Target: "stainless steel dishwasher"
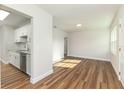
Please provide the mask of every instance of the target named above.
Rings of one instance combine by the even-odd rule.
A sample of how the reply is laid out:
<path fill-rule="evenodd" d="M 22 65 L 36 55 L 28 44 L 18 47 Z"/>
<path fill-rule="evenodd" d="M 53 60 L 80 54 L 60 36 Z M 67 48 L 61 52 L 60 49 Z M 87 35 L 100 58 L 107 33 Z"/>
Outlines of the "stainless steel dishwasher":
<path fill-rule="evenodd" d="M 24 72 L 25 74 L 26 72 L 26 62 L 27 58 L 25 57 L 27 57 L 26 53 L 22 53 L 21 51 L 20 56 L 20 70 Z"/>

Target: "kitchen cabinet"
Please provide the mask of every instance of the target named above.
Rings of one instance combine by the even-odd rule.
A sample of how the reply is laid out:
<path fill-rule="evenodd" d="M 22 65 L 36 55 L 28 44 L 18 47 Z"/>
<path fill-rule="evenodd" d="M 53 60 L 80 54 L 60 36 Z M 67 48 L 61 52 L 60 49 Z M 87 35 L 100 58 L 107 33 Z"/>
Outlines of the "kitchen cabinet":
<path fill-rule="evenodd" d="M 20 38 L 19 35 L 20 30 L 19 32 L 19 30 L 15 30 L 15 42 L 18 42 Z"/>
<path fill-rule="evenodd" d="M 15 31 L 15 42 L 26 42 L 26 39 L 25 38 L 21 38 L 21 34 L 22 34 L 20 29 L 19 29 Z"/>
<path fill-rule="evenodd" d="M 26 25 L 24 26 L 19 28 L 15 31 L 18 31 L 18 34 L 21 38 L 23 36 L 27 36 L 28 34 L 28 26 Z"/>
<path fill-rule="evenodd" d="M 27 68 L 25 70 L 28 75 L 31 75 L 31 55 L 30 54 L 26 54 L 26 58 L 23 57 L 23 59 L 22 59 L 22 56 L 20 57 L 20 53 L 19 52 L 13 52 L 13 51 L 11 51 L 9 52 L 9 63 L 16 67 L 16 68 L 20 69 L 21 71 L 24 70 L 24 68 Z M 27 62 L 25 63 L 26 64 L 26 67 L 24 67 L 24 65 L 22 65 L 22 63 L 20 62 L 22 60 L 22 62 Z M 26 59 L 26 61 L 24 61 Z M 22 66 L 23 66 L 23 67 Z M 23 69 L 22 69 L 23 68 Z"/>
<path fill-rule="evenodd" d="M 27 26 L 23 26 L 25 27 L 20 28 L 20 37 L 23 37 L 28 35 L 28 33 L 27 29 L 28 31 Z"/>
<path fill-rule="evenodd" d="M 28 24 L 15 30 L 15 42 L 23 42 L 30 41 L 29 35 L 30 35 L 31 30 L 31 26 L 32 25 Z"/>
<path fill-rule="evenodd" d="M 20 54 L 15 52 L 9 52 L 9 60 L 10 64 L 11 64 L 17 68 L 20 69 Z"/>
<path fill-rule="evenodd" d="M 9 62 L 10 64 L 14 64 L 14 60 L 13 53 L 9 52 Z"/>

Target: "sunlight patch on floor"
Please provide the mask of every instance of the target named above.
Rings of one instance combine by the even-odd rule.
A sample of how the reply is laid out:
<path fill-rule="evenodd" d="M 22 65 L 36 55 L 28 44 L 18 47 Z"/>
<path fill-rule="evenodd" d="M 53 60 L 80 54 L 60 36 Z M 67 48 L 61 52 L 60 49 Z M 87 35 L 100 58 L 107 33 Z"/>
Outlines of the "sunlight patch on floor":
<path fill-rule="evenodd" d="M 68 63 L 58 63 L 53 66 L 57 67 L 61 67 L 68 68 L 72 68 L 76 66 L 78 64 Z"/>
<path fill-rule="evenodd" d="M 81 60 L 77 60 L 67 59 L 61 62 L 67 63 L 65 62 L 69 63 L 67 62 L 72 63 L 73 63 L 77 64 L 81 62 Z"/>
<path fill-rule="evenodd" d="M 73 68 L 81 62 L 81 60 L 77 60 L 67 59 L 63 61 L 58 63 L 54 64 L 55 67 L 59 67 L 68 68 Z"/>

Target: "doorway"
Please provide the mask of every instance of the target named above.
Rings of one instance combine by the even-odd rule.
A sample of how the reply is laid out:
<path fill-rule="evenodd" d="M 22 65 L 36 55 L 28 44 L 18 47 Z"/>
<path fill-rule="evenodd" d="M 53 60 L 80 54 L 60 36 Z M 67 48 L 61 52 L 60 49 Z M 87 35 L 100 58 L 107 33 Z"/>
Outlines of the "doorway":
<path fill-rule="evenodd" d="M 3 50 L 0 50 L 1 52 L 0 58 L 1 64 L 1 87 L 4 88 L 9 88 L 14 87 L 14 86 L 19 84 L 20 80 L 22 84 L 24 82 L 29 82 L 30 84 L 31 70 L 31 45 L 32 41 L 31 37 L 32 33 L 32 17 L 31 17 L 16 10 L 10 8 L 3 5 L 2 5 L 0 9 L 0 11 L 6 12 L 9 14 L 2 20 L 0 20 L 0 33 L 2 34 L 0 38 L 1 38 L 1 49 Z M 21 57 L 22 53 L 25 54 L 25 62 Z M 23 61 L 23 65 L 22 63 Z"/>
<path fill-rule="evenodd" d="M 67 57 L 68 53 L 68 38 L 66 36 L 64 39 L 64 58 Z"/>

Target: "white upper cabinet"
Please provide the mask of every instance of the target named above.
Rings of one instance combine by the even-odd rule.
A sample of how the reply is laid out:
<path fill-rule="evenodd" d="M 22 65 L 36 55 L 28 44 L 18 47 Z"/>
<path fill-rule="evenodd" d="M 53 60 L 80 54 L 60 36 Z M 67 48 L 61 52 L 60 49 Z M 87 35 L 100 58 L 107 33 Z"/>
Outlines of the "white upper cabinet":
<path fill-rule="evenodd" d="M 26 39 L 25 38 L 21 38 L 21 30 L 19 29 L 15 31 L 15 42 L 26 42 Z"/>
<path fill-rule="evenodd" d="M 20 37 L 27 36 L 28 34 L 28 30 L 27 26 L 23 26 L 25 27 L 20 28 Z"/>
<path fill-rule="evenodd" d="M 30 41 L 28 40 L 30 36 L 29 35 L 31 34 L 29 34 L 31 30 L 31 28 L 30 24 L 28 24 L 15 30 L 15 42 L 23 42 Z"/>
<path fill-rule="evenodd" d="M 20 42 L 21 41 L 20 38 L 21 40 L 20 35 L 20 30 L 18 29 L 16 30 L 15 31 L 15 42 Z"/>

